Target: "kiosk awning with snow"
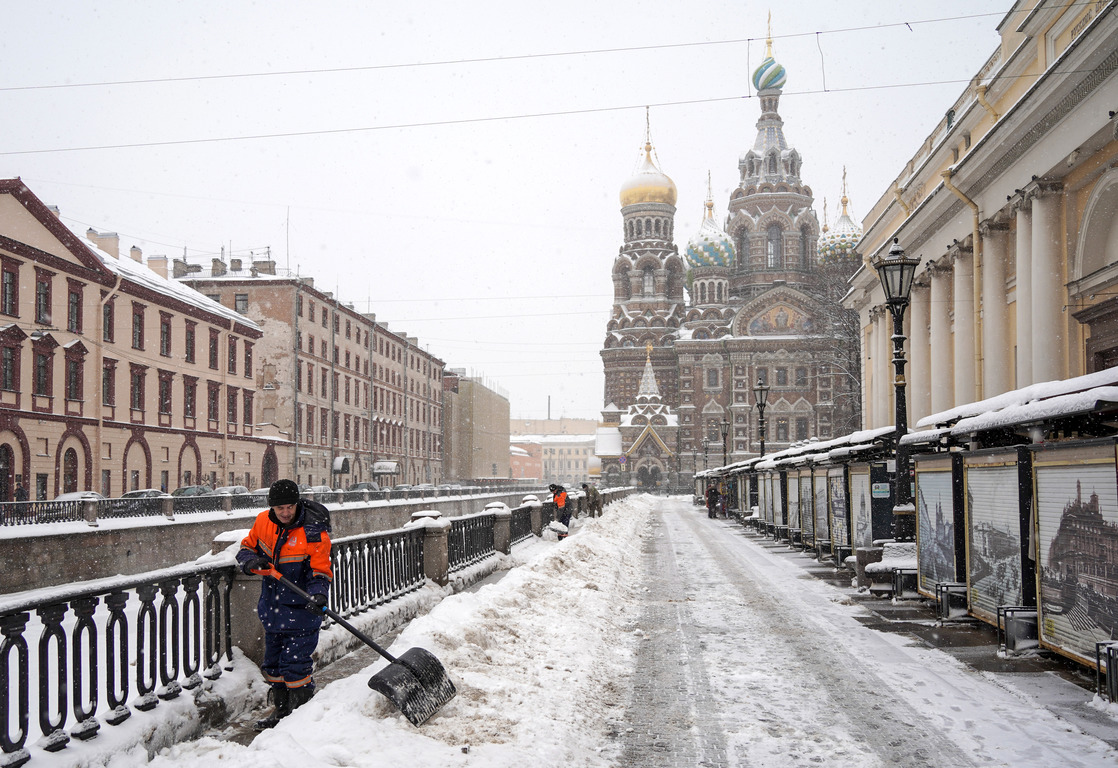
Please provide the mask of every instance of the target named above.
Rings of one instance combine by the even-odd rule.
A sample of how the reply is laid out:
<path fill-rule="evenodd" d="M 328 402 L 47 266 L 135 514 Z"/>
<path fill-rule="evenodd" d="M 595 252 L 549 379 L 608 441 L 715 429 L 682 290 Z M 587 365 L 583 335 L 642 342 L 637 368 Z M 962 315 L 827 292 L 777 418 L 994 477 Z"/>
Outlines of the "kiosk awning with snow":
<path fill-rule="evenodd" d="M 399 463 L 395 461 L 381 460 L 373 462 L 373 475 L 391 475 L 398 474 L 399 470 L 398 468 Z"/>

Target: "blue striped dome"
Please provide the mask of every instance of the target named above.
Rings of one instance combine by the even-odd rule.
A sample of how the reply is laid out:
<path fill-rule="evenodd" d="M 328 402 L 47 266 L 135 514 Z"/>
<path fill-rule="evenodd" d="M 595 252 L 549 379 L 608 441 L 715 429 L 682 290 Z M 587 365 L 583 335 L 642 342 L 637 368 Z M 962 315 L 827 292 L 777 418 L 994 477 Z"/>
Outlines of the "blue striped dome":
<path fill-rule="evenodd" d="M 699 231 L 689 242 L 686 252 L 687 261 L 695 268 L 702 267 L 731 267 L 734 262 L 734 248 L 731 240 L 713 220 L 713 203 L 708 201 L 706 214 Z"/>
<path fill-rule="evenodd" d="M 787 83 L 787 73 L 784 67 L 776 62 L 773 57 L 769 54 L 753 73 L 753 84 L 759 90 L 780 89 Z"/>

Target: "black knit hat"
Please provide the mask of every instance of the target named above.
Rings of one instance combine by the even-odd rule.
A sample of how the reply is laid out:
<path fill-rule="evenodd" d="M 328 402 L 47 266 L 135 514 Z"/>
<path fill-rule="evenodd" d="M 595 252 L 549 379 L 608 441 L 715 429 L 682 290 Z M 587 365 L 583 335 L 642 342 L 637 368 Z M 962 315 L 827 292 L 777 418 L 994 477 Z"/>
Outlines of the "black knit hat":
<path fill-rule="evenodd" d="M 268 496 L 268 502 L 271 507 L 295 504 L 300 500 L 300 494 L 298 486 L 295 482 L 288 479 L 281 479 L 276 481 L 270 486 Z"/>

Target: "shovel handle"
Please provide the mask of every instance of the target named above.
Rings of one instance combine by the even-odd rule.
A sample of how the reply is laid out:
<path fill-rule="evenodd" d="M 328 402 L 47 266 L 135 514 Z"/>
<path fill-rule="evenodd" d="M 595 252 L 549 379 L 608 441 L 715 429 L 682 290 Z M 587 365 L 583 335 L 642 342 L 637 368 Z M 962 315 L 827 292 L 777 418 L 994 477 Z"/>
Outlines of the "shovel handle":
<path fill-rule="evenodd" d="M 327 606 L 323 606 L 321 611 L 347 630 L 390 662 L 394 664 L 398 660 L 378 644 L 370 637 L 352 625 L 345 619 Z M 288 579 L 271 565 L 267 570 L 253 571 L 262 575 L 274 578 L 287 588 L 294 592 L 310 604 L 311 600 L 310 594 Z"/>

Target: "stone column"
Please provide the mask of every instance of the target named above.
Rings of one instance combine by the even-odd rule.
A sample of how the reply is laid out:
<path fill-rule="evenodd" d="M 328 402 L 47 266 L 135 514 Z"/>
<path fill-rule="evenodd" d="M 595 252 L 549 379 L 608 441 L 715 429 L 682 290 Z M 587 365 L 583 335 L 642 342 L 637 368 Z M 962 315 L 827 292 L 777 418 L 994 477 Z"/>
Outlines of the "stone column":
<path fill-rule="evenodd" d="M 1034 383 L 1062 379 L 1065 371 L 1065 354 L 1067 347 L 1067 326 L 1062 312 L 1064 279 L 1061 258 L 1059 220 L 1059 206 L 1062 200 L 1062 184 L 1041 185 L 1034 197 L 1032 204 L 1032 318 L 1033 322 L 1032 345 Z"/>
<path fill-rule="evenodd" d="M 949 409 L 954 406 L 954 383 L 950 375 L 953 357 L 953 352 L 949 312 L 949 282 L 951 278 L 948 270 L 942 267 L 932 266 L 929 271 L 931 283 L 930 288 L 930 321 L 929 336 L 931 351 L 930 403 L 932 413 L 938 413 Z"/>
<path fill-rule="evenodd" d="M 988 398 L 1013 389 L 1013 378 L 1011 374 L 1012 358 L 1009 335 L 1009 316 L 1006 295 L 1006 267 L 1009 227 L 1005 222 L 992 219 L 980 224 L 980 232 L 982 239 L 982 257 L 981 272 L 982 366 L 983 398 Z"/>
<path fill-rule="evenodd" d="M 976 379 L 975 360 L 975 325 L 973 252 L 958 245 L 951 252 L 953 287 L 953 308 L 954 328 L 953 341 L 954 363 L 954 404 L 959 405 L 976 401 L 975 383 Z"/>
<path fill-rule="evenodd" d="M 909 374 L 907 378 L 907 394 L 910 418 L 910 426 L 914 427 L 919 419 L 930 414 L 931 349 L 929 338 L 930 307 L 929 298 L 929 284 L 926 277 L 919 277 L 913 284 L 909 314 L 909 336 L 908 340 Z"/>
<path fill-rule="evenodd" d="M 448 538 L 451 522 L 443 518 L 438 510 L 422 510 L 412 513 L 412 520 L 407 526 L 422 525 L 425 529 L 423 544 L 423 557 L 424 575 L 440 586 L 445 586 L 448 582 L 449 563 Z"/>
<path fill-rule="evenodd" d="M 873 427 L 887 426 L 893 423 L 892 410 L 892 378 L 890 365 L 891 359 L 891 319 L 887 310 L 882 307 L 874 307 L 873 312 L 873 376 L 874 390 L 872 394 L 873 400 Z"/>
<path fill-rule="evenodd" d="M 1016 282 L 1015 294 L 1016 314 L 1016 376 L 1015 388 L 1019 389 L 1034 383 L 1032 344 L 1033 315 L 1032 310 L 1032 226 L 1031 203 L 1027 200 L 1021 200 L 1015 205 L 1016 221 L 1016 253 L 1015 260 Z"/>
<path fill-rule="evenodd" d="M 509 554 L 511 550 L 511 525 L 512 511 L 506 506 L 502 509 L 494 509 L 494 528 L 493 533 L 495 550 L 504 554 Z"/>

